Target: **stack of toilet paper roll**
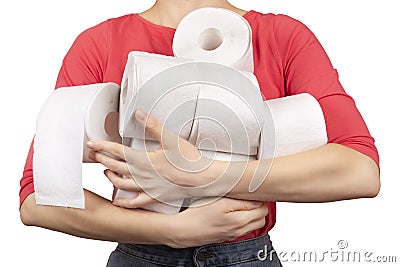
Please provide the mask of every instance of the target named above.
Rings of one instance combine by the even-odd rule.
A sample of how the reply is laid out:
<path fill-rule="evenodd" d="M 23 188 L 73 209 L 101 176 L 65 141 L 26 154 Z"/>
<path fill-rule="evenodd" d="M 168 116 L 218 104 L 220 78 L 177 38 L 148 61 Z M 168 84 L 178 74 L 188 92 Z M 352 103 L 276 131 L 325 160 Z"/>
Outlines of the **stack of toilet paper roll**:
<path fill-rule="evenodd" d="M 151 151 L 158 148 L 158 142 L 144 131 L 143 126 L 135 121 L 134 112 L 139 108 L 149 113 L 159 120 L 166 128 L 197 146 L 203 155 L 217 160 L 240 161 L 278 157 L 306 151 L 326 144 L 327 140 L 324 117 L 318 102 L 308 93 L 263 102 L 257 80 L 253 73 L 252 35 L 250 26 L 244 18 L 233 12 L 223 9 L 206 8 L 196 10 L 184 17 L 176 30 L 173 43 L 174 57 L 134 51 L 129 54 L 121 85 L 120 95 L 118 85 L 107 84 L 58 89 L 50 97 L 39 115 L 35 140 L 34 171 L 37 204 L 84 208 L 81 169 L 82 158 L 86 160 L 83 143 L 89 138 L 120 142 L 134 149 Z M 167 204 L 159 203 L 144 207 L 149 210 L 170 214 L 179 212 L 184 201 L 180 200 Z M 137 193 L 117 190 L 115 198 L 133 198 Z M 92 125 L 97 125 L 95 131 L 91 131 Z M 62 160 L 52 160 L 56 156 Z M 101 102 L 105 107 L 100 110 Z M 115 112 L 119 109 L 118 119 Z M 105 91 L 111 91 L 105 97 Z M 119 129 L 114 123 L 119 123 Z"/>
<path fill-rule="evenodd" d="M 183 18 L 176 31 L 173 42 L 173 50 L 175 57 L 170 57 L 140 52 L 130 52 L 122 85 L 122 95 L 120 105 L 120 132 L 125 144 L 135 149 L 151 151 L 158 148 L 159 144 L 154 138 L 146 134 L 141 124 L 137 124 L 133 114 L 136 109 L 141 109 L 151 114 L 163 123 L 165 127 L 196 146 L 206 156 L 216 160 L 239 161 L 270 158 L 287 155 L 316 148 L 327 142 L 324 118 L 318 102 L 311 95 L 303 94 L 273 101 L 263 102 L 258 83 L 253 73 L 254 69 L 251 28 L 244 18 L 233 12 L 222 9 L 204 8 L 192 12 Z M 213 82 L 206 84 L 204 80 L 197 80 L 193 85 L 174 78 L 194 74 L 196 68 L 189 73 L 183 68 L 175 73 L 171 68 L 178 70 L 181 64 L 191 65 L 196 62 L 205 62 L 219 64 L 236 69 L 237 72 L 225 73 L 218 68 L 213 71 L 228 81 L 236 81 L 239 75 L 249 78 L 242 85 L 243 92 L 234 91 L 224 82 Z M 159 203 L 145 208 L 164 213 L 177 213 L 183 201 L 176 201 L 170 205 Z M 115 198 L 133 198 L 136 193 L 118 190 Z M 171 84 L 165 87 L 162 80 L 157 77 L 168 70 L 171 75 L 166 75 Z M 152 79 L 153 86 L 143 86 Z M 174 79 L 180 81 L 170 82 Z"/>

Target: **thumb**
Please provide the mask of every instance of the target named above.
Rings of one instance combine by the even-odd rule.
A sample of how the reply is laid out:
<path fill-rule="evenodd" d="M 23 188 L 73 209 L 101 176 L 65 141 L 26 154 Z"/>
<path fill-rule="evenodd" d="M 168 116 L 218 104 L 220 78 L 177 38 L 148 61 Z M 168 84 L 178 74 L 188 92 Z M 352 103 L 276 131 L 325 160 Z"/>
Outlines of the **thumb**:
<path fill-rule="evenodd" d="M 140 109 L 138 109 L 135 113 L 135 117 L 144 127 L 146 132 L 148 132 L 159 141 L 159 143 L 165 147 L 174 140 L 174 135 L 166 129 L 164 129 L 163 125 L 155 118 L 151 115 L 147 113 Z"/>
<path fill-rule="evenodd" d="M 132 209 L 140 208 L 154 203 L 157 203 L 157 200 L 151 197 L 145 193 L 143 192 L 136 192 L 137 196 L 133 198 L 129 198 L 123 199 L 125 198 L 114 199 L 113 201 L 113 205 L 125 208 Z"/>

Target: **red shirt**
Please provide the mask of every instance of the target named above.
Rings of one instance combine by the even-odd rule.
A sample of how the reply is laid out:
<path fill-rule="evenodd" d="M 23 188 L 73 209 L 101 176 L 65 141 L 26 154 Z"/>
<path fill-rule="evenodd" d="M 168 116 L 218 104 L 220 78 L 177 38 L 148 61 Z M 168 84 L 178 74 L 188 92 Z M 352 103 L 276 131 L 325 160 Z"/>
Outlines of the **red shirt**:
<path fill-rule="evenodd" d="M 352 98 L 346 94 L 339 81 L 337 71 L 333 68 L 329 59 L 324 50 L 312 32 L 304 25 L 296 20 L 284 15 L 264 14 L 254 11 L 250 11 L 243 16 L 251 26 L 253 33 L 253 39 L 255 74 L 258 79 L 262 93 L 267 100 L 305 92 L 310 93 L 319 101 L 324 113 L 328 136 L 328 142 L 340 144 L 352 148 L 370 157 L 379 165 L 379 157 L 374 142 Z M 79 35 L 65 57 L 56 84 L 56 88 L 70 86 L 109 82 L 120 84 L 129 51 L 137 50 L 173 56 L 172 43 L 175 29 L 154 24 L 142 18 L 137 13 L 124 16 L 108 20 L 85 31 Z M 21 181 L 20 204 L 29 194 L 34 193 L 32 164 L 33 150 L 31 145 Z M 269 209 L 266 226 L 236 240 L 241 240 L 259 236 L 269 231 L 276 222 L 276 203 L 267 202 Z"/>

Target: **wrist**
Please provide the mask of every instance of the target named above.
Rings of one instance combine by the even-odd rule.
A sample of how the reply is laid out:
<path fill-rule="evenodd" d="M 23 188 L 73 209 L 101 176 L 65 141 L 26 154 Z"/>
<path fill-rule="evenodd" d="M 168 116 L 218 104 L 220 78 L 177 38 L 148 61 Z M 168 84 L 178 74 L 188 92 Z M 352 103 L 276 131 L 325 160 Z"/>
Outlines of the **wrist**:
<path fill-rule="evenodd" d="M 224 176 L 230 162 L 217 160 L 213 160 L 211 164 L 204 171 L 200 173 L 200 177 L 196 181 L 195 187 L 199 188 L 200 192 L 201 192 L 201 196 L 206 197 L 223 196 L 223 190 L 217 185 Z"/>
<path fill-rule="evenodd" d="M 259 165 L 259 161 L 255 160 L 249 161 L 221 161 L 215 160 L 212 165 L 211 164 L 207 171 L 203 173 L 204 177 L 203 176 L 203 181 L 208 181 L 201 187 L 201 196 L 207 197 L 220 196 L 226 196 L 236 190 L 238 186 L 241 182 L 243 177 L 251 177 L 256 174 L 256 170 L 258 165 Z"/>
<path fill-rule="evenodd" d="M 185 236 L 183 224 L 181 227 L 182 218 L 179 217 L 181 217 L 181 213 L 177 213 L 179 214 L 169 215 L 165 215 L 169 217 L 165 219 L 165 223 L 164 227 L 162 231 L 162 244 L 169 246 L 173 248 L 182 248 L 183 238 Z"/>
<path fill-rule="evenodd" d="M 132 228 L 132 221 L 126 221 L 117 227 L 123 230 L 127 235 L 125 234 L 123 240 L 115 240 L 122 243 L 152 244 L 159 245 L 170 245 L 174 237 L 172 233 L 177 231 L 173 228 L 176 223 L 172 220 L 173 215 L 169 215 L 140 209 L 132 209 L 134 210 L 119 208 L 128 213 L 132 213 L 134 219 L 137 219 L 136 227 Z M 126 232 L 128 228 L 130 232 Z"/>

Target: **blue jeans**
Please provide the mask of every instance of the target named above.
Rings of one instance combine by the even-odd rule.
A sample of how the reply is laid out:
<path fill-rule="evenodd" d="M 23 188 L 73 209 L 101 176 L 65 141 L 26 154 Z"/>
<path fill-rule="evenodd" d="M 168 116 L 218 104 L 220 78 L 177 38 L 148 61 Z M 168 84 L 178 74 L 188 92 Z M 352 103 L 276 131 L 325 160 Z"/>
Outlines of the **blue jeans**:
<path fill-rule="evenodd" d="M 125 244 L 121 243 L 117 246 L 116 250 L 112 252 L 108 261 L 107 267 L 155 267 L 159 266 L 182 267 L 220 267 L 224 266 L 231 267 L 280 267 L 282 266 L 272 246 L 269 235 L 265 235 L 260 237 L 232 243 L 207 245 L 203 246 L 180 249 L 176 249 L 162 245 L 147 245 Z"/>

